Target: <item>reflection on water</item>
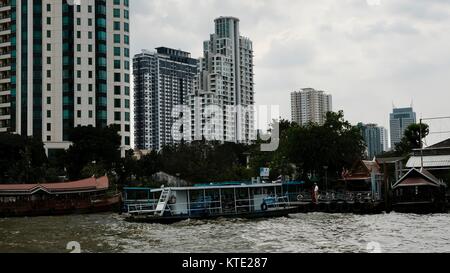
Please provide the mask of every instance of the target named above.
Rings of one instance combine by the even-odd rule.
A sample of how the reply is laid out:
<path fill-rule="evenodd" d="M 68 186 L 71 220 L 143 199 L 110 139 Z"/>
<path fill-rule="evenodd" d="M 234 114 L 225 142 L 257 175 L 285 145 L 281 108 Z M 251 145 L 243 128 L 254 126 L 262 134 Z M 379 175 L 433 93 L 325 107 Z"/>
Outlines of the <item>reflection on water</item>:
<path fill-rule="evenodd" d="M 367 244 L 374 241 L 380 244 L 383 252 L 450 252 L 450 215 L 445 214 L 431 215 L 384 214 L 374 215 L 329 214 L 316 213 L 312 214 L 296 214 L 286 218 L 267 219 L 254 221 L 242 220 L 186 221 L 172 225 L 144 224 L 126 223 L 119 215 L 113 214 L 7 219 L 0 219 L 0 252 L 69 252 L 66 248 L 67 243 L 74 241 L 80 242 L 82 252 L 141 252 L 188 253 L 241 252 L 249 253 L 270 252 L 280 253 L 331 252 L 367 252 Z"/>

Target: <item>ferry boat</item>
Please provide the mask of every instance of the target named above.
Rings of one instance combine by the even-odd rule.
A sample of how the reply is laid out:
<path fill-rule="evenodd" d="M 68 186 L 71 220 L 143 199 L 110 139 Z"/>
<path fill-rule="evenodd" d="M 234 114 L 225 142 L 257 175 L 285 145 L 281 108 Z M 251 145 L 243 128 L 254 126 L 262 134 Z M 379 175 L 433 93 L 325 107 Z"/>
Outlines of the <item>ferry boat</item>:
<path fill-rule="evenodd" d="M 90 178 L 78 181 L 59 183 L 31 184 L 0 184 L 0 217 L 46 216 L 73 214 L 79 214 L 115 211 L 120 210 L 121 194 L 108 194 L 109 186 L 109 181 L 106 176 L 99 178 Z"/>
<path fill-rule="evenodd" d="M 297 208 L 291 207 L 287 197 L 283 195 L 282 183 L 270 184 L 247 184 L 227 183 L 221 184 L 199 185 L 191 187 L 175 187 L 155 189 L 143 188 L 125 188 L 123 197 L 124 201 L 124 212 L 125 220 L 131 222 L 137 222 L 169 224 L 190 219 L 242 218 L 246 219 L 276 217 L 282 217 L 296 212 Z"/>

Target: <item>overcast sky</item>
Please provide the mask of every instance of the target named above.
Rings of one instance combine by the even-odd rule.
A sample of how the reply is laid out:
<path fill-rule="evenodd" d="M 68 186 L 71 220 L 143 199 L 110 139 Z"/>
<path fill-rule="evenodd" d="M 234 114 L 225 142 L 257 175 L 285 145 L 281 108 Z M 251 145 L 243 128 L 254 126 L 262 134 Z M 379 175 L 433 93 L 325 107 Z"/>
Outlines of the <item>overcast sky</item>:
<path fill-rule="evenodd" d="M 418 116 L 450 116 L 450 0 L 251 0 L 131 0 L 132 54 L 160 46 L 176 48 L 191 52 L 196 59 L 202 55 L 202 44 L 214 30 L 214 18 L 221 16 L 234 16 L 240 18 L 241 35 L 249 37 L 253 41 L 255 56 L 255 81 L 256 103 L 260 105 L 280 104 L 282 117 L 290 120 L 290 92 L 308 87 L 327 91 L 333 95 L 334 110 L 344 110 L 347 119 L 353 122 L 376 123 L 388 127 L 389 117 L 393 104 L 399 107 L 411 105 L 412 100 Z M 450 120 L 436 126 L 450 131 Z"/>

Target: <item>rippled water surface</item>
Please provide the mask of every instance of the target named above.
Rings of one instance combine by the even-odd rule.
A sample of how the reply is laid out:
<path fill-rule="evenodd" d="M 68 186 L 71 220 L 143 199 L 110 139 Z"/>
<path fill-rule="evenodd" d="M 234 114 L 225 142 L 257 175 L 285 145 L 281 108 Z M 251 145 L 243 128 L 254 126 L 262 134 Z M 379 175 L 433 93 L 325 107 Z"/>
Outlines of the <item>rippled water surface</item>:
<path fill-rule="evenodd" d="M 68 252 L 66 248 L 67 242 L 78 241 L 83 252 L 176 252 L 202 253 L 211 252 L 274 252 L 278 253 L 315 252 L 367 252 L 367 245 L 372 242 L 379 243 L 383 252 L 450 252 L 450 215 L 445 214 L 429 215 L 385 214 L 364 216 L 347 214 L 296 214 L 289 217 L 249 221 L 245 220 L 188 221 L 172 225 L 159 225 L 126 223 L 119 215 L 113 214 L 7 219 L 0 219 L 0 252 Z"/>

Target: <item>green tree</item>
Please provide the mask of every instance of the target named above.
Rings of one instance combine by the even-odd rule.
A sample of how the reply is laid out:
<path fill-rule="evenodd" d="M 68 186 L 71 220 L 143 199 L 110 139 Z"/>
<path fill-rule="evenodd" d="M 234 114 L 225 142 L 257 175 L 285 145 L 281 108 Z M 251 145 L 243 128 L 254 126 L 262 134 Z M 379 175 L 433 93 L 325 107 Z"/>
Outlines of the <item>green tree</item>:
<path fill-rule="evenodd" d="M 0 133 L 0 182 L 17 183 L 36 183 L 45 181 L 46 175 L 46 171 L 48 167 L 48 162 L 43 143 L 40 139 L 30 137 L 26 137 L 14 134 L 6 133 Z"/>
<path fill-rule="evenodd" d="M 395 154 L 398 156 L 404 156 L 410 154 L 414 149 L 418 149 L 422 147 L 421 142 L 430 134 L 429 125 L 425 124 L 419 125 L 421 124 L 410 124 L 404 133 L 404 137 L 402 138 L 401 142 L 396 145 L 395 150 Z"/>
<path fill-rule="evenodd" d="M 277 151 L 267 153 L 255 152 L 252 157 L 252 167 L 254 173 L 258 171 L 260 167 L 269 167 L 272 169 L 271 174 L 272 179 L 280 175 L 289 175 L 296 171 L 300 174 L 303 179 L 308 179 L 308 174 L 324 174 L 326 166 L 329 173 L 338 176 L 343 167 L 349 168 L 354 162 L 362 158 L 365 147 L 364 141 L 358 128 L 352 125 L 344 119 L 344 114 L 342 111 L 337 113 L 331 112 L 327 113 L 326 120 L 323 126 L 311 123 L 301 127 L 297 124 L 284 121 L 280 122 L 280 144 Z M 296 166 L 297 170 L 292 167 L 292 163 Z"/>
<path fill-rule="evenodd" d="M 118 132 L 118 128 L 115 124 L 104 128 L 93 127 L 91 126 L 85 127 L 77 127 L 72 130 L 70 134 L 69 140 L 73 143 L 66 153 L 65 160 L 65 164 L 69 178 L 73 180 L 84 178 L 83 175 L 91 174 L 93 172 L 97 174 L 101 173 L 104 174 L 111 172 L 119 162 L 121 158 L 120 151 L 121 138 Z M 95 165 L 90 167 L 87 165 Z"/>

